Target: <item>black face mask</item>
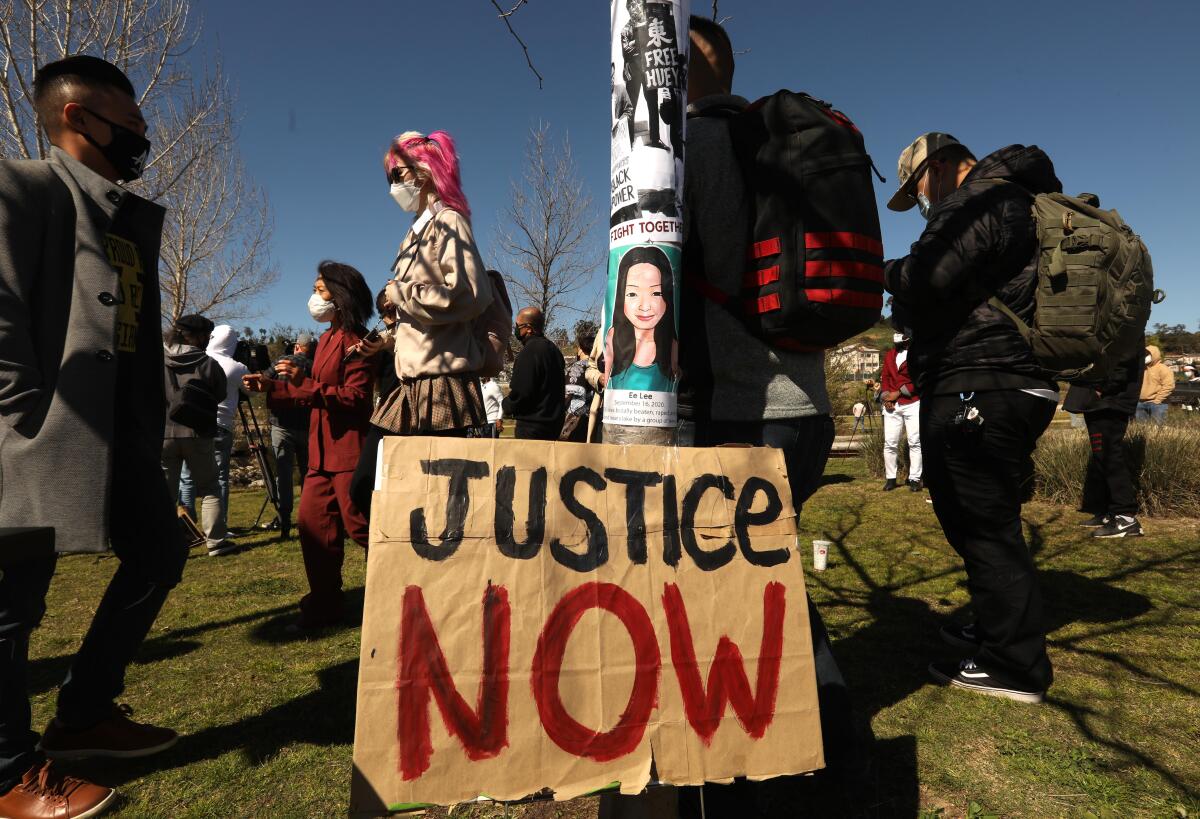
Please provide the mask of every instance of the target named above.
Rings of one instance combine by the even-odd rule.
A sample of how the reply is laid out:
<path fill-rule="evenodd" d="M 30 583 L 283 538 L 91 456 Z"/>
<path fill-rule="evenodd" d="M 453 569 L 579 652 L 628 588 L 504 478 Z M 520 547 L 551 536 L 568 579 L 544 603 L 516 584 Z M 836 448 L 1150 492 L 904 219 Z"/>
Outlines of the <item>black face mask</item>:
<path fill-rule="evenodd" d="M 83 108 L 91 115 L 109 125 L 113 136 L 108 145 L 101 146 L 89 133 L 81 132 L 85 139 L 102 153 L 118 173 L 121 181 L 132 181 L 138 179 L 143 173 L 152 143 L 144 137 L 88 109 Z"/>

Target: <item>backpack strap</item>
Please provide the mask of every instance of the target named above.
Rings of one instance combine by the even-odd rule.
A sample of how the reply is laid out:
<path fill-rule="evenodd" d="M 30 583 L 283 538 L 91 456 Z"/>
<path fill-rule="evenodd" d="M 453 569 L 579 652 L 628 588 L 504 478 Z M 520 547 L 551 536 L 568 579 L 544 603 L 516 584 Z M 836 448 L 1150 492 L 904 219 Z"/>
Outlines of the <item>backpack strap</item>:
<path fill-rule="evenodd" d="M 1032 329 L 1007 305 L 998 296 L 993 296 L 988 299 L 987 303 L 1007 317 L 1011 320 L 1027 345 L 1032 346 Z"/>
<path fill-rule="evenodd" d="M 437 219 L 437 214 L 433 214 L 429 220 L 422 228 L 420 232 L 415 236 L 413 240 L 399 251 L 393 263 L 393 269 L 405 252 L 415 247 L 418 251 L 413 254 L 409 261 L 404 273 L 400 276 L 393 278 L 399 281 L 405 281 L 407 278 L 416 259 L 419 254 L 419 246 L 426 233 Z"/>
<path fill-rule="evenodd" d="M 1003 314 L 1012 321 L 1025 343 L 1032 347 L 1032 328 L 1025 322 L 1006 304 L 997 295 L 993 294 L 987 299 L 987 304 Z M 1032 199 L 1037 198 L 1035 194 L 1020 184 L 1007 179 L 995 178 L 988 178 L 980 181 L 987 183 L 1003 185 L 1010 185 L 1021 191 Z M 1036 224 L 1036 217 L 1031 208 L 1030 215 Z M 1040 255 L 1040 242 L 1037 250 Z"/>

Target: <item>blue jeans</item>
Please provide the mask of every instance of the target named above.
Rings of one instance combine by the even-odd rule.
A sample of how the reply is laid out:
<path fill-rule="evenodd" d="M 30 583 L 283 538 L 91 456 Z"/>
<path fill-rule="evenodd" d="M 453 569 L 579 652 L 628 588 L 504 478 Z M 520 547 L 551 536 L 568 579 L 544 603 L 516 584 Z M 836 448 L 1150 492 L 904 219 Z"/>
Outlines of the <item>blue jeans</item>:
<path fill-rule="evenodd" d="M 1139 401 L 1136 410 L 1136 420 L 1140 422 L 1150 422 L 1158 424 L 1165 423 L 1167 416 L 1168 406 L 1164 403 L 1158 403 Z"/>
<path fill-rule="evenodd" d="M 124 691 L 125 671 L 147 635 L 171 589 L 180 581 L 188 552 L 158 458 L 141 442 L 123 442 L 118 438 L 113 450 L 122 456 L 114 459 L 109 515 L 110 543 L 120 562 L 97 609 L 89 629 L 60 689 L 56 717 L 71 728 L 88 728 L 107 718 L 117 697 Z M 39 758 L 34 749 L 37 737 L 31 730 L 26 679 L 28 637 L 45 611 L 45 598 L 54 569 L 53 560 L 40 564 L 6 570 L 0 578 L 0 785 L 14 781 Z"/>
<path fill-rule="evenodd" d="M 215 528 L 222 532 L 227 532 L 230 460 L 234 433 L 219 426 L 214 441 L 214 454 L 216 463 L 220 500 L 220 512 Z M 185 463 L 180 473 L 178 503 L 186 508 L 192 518 L 196 519 L 194 503 L 194 486 L 190 470 Z"/>

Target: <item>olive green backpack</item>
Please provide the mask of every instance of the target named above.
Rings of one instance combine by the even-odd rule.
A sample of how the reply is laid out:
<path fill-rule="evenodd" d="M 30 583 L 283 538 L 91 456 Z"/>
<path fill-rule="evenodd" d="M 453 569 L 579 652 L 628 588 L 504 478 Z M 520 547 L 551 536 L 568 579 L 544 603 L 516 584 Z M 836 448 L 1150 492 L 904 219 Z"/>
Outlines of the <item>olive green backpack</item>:
<path fill-rule="evenodd" d="M 995 296 L 988 303 L 1011 319 L 1031 347 L 1038 364 L 1064 380 L 1099 381 L 1123 361 L 1135 354 L 1144 345 L 1144 334 L 1152 304 L 1162 300 L 1163 293 L 1154 290 L 1151 258 L 1145 245 L 1115 210 L 1100 210 L 1098 197 L 1086 193 L 1074 198 L 1057 192 L 1034 195 L 1032 208 L 1040 248 L 1033 325 L 1029 326 Z"/>

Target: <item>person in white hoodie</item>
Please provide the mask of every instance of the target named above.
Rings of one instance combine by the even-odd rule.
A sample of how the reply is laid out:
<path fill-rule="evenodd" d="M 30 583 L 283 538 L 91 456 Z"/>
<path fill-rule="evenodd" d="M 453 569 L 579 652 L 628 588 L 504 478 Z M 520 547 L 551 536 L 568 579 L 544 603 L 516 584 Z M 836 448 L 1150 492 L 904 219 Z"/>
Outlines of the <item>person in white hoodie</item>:
<path fill-rule="evenodd" d="M 233 358 L 238 340 L 237 330 L 228 325 L 218 325 L 213 329 L 206 353 L 217 362 L 226 375 L 226 394 L 218 407 L 216 439 L 214 445 L 221 501 L 219 529 L 226 532 L 228 512 L 230 459 L 233 443 L 234 420 L 241 391 L 241 378 L 249 372 L 247 367 Z M 190 508 L 192 500 L 192 490 L 190 474 L 182 476 L 180 491 L 180 503 Z"/>

